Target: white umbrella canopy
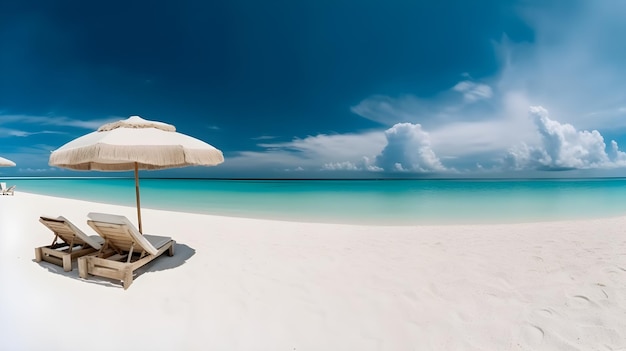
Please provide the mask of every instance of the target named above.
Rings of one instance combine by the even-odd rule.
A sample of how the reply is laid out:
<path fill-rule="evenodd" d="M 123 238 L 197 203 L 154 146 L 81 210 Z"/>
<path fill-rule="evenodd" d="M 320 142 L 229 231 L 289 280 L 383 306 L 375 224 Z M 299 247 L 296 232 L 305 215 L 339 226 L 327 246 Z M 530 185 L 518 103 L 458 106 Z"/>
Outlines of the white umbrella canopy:
<path fill-rule="evenodd" d="M 210 166 L 219 164 L 224 161 L 222 152 L 214 147 L 193 137 L 176 132 L 174 126 L 165 123 L 145 120 L 137 116 L 133 116 L 128 119 L 103 125 L 96 131 L 73 140 L 53 152 L 50 157 L 50 165 L 77 170 L 124 171 L 138 169 L 154 170 L 199 165 Z"/>
<path fill-rule="evenodd" d="M 49 161 L 49 165 L 76 170 L 123 171 L 134 170 L 136 183 L 137 210 L 139 229 L 143 234 L 141 219 L 139 189 L 138 170 L 153 170 L 202 165 L 211 166 L 222 163 L 224 159 L 222 152 L 209 144 L 187 135 L 176 132 L 175 127 L 165 123 L 145 120 L 138 116 L 133 116 L 128 119 L 102 125 L 97 131 L 85 135 L 71 141 L 52 152 Z"/>
<path fill-rule="evenodd" d="M 2 157 L 0 157 L 0 167 L 12 167 L 17 165 L 12 161 Z"/>

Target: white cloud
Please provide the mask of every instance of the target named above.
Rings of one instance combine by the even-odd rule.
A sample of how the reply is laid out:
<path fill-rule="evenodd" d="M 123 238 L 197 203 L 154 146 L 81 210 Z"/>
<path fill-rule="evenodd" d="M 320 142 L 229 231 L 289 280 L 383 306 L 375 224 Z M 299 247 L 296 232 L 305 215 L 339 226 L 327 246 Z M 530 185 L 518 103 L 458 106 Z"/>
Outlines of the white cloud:
<path fill-rule="evenodd" d="M 620 33 L 626 33 L 626 23 L 623 19 L 623 14 L 626 9 L 626 2 L 610 0 L 579 2 L 567 6 L 547 8 L 535 7 L 522 8 L 521 13 L 533 30 L 535 38 L 532 43 L 515 43 L 505 36 L 496 46 L 502 65 L 500 73 L 497 77 L 497 89 L 504 91 L 516 90 L 524 92 L 532 104 L 538 104 L 549 107 L 552 112 L 563 117 L 562 122 L 572 124 L 584 129 L 626 129 L 626 120 L 620 110 L 626 103 L 626 97 L 622 93 L 626 87 L 626 81 L 620 78 L 626 75 L 626 67 L 622 64 L 626 59 L 626 53 L 616 41 Z"/>
<path fill-rule="evenodd" d="M 327 171 L 345 171 L 376 170 L 376 166 L 370 162 L 385 146 L 386 140 L 383 132 L 366 132 L 359 134 L 339 134 L 331 135 L 323 134 L 302 138 L 297 138 L 288 142 L 261 143 L 262 151 L 244 151 L 228 157 L 222 168 L 228 170 L 256 169 L 262 172 L 272 172 L 278 170 L 295 169 L 299 167 L 310 172 Z"/>
<path fill-rule="evenodd" d="M 352 112 L 363 117 L 388 126 L 401 122 L 412 122 L 420 119 L 426 116 L 432 116 L 438 112 L 432 109 L 436 106 L 430 102 L 410 95 L 403 96 L 396 98 L 380 95 L 374 95 L 362 101 L 355 106 L 351 107 Z"/>
<path fill-rule="evenodd" d="M 376 157 L 376 165 L 384 170 L 397 171 L 417 172 L 421 173 L 430 172 L 438 172 L 446 170 L 434 152 L 431 147 L 429 135 L 422 128 L 420 124 L 403 123 L 399 123 L 388 129 L 385 133 L 387 140 L 387 144 L 380 154 Z"/>
<path fill-rule="evenodd" d="M 251 139 L 253 140 L 271 140 L 277 138 L 274 136 L 263 135 L 264 136 L 255 137 Z"/>
<path fill-rule="evenodd" d="M 462 93 L 465 101 L 471 103 L 479 100 L 492 98 L 493 92 L 491 87 L 485 84 L 480 84 L 467 80 L 457 83 L 452 89 L 455 91 Z"/>
<path fill-rule="evenodd" d="M 520 14 L 533 31 L 534 37 L 531 42 L 514 42 L 505 33 L 500 41 L 494 43 L 494 52 L 500 63 L 499 71 L 492 76 L 475 79 L 468 73 L 461 74 L 462 80 L 431 98 L 426 98 L 407 94 L 397 97 L 374 95 L 365 99 L 351 109 L 356 114 L 389 126 L 398 123 L 420 124 L 428 132 L 431 148 L 447 169 L 461 169 L 465 172 L 495 170 L 506 154 L 508 169 L 605 169 L 626 166 L 626 155 L 617 149 L 617 142 L 611 142 L 607 150 L 602 134 L 621 135 L 626 134 L 626 81 L 620 78 L 626 76 L 626 51 L 615 42 L 617 33 L 626 33 L 626 23 L 621 16 L 626 10 L 626 2 L 607 1 L 603 2 L 583 2 L 570 6 L 539 4 L 520 8 Z M 528 118 L 528 108 L 533 105 L 547 106 L 559 117 L 557 122 L 536 111 L 532 120 Z M 405 162 L 386 164 L 385 168 L 406 169 Z"/>
<path fill-rule="evenodd" d="M 578 169 L 611 168 L 626 165 L 626 154 L 618 150 L 617 143 L 612 140 L 611 147 L 611 158 L 606 149 L 606 145 L 602 136 L 597 130 L 589 131 L 585 130 L 579 131 L 573 125 L 556 121 L 549 118 L 547 110 L 540 106 L 534 106 L 529 109 L 530 116 L 534 122 L 541 138 L 539 145 L 529 145 L 523 143 L 511 149 L 506 159 L 506 166 L 515 169 L 542 169 L 555 170 Z"/>
<path fill-rule="evenodd" d="M 467 79 L 457 83 L 449 89 L 440 93 L 434 97 L 426 99 L 408 94 L 397 97 L 393 97 L 381 95 L 373 95 L 363 100 L 356 105 L 351 107 L 352 112 L 362 117 L 390 126 L 400 123 L 419 123 L 430 128 L 452 121 L 474 119 L 473 115 L 468 117 L 467 108 L 479 101 L 489 99 L 494 95 L 491 87 L 484 83 L 478 83 Z M 478 111 L 482 111 L 481 108 L 473 107 Z"/>
<path fill-rule="evenodd" d="M 13 124 L 17 123 L 22 124 L 48 125 L 55 126 L 72 127 L 95 130 L 102 125 L 116 120 L 123 119 L 118 117 L 110 117 L 102 119 L 82 120 L 74 119 L 62 116 L 41 116 L 19 115 L 0 115 L 0 124 Z"/>
<path fill-rule="evenodd" d="M 226 170 L 253 169 L 263 171 L 281 170 L 292 172 L 297 171 L 310 174 L 324 170 L 328 174 L 340 172 L 362 172 L 371 173 L 384 171 L 449 175 L 463 173 L 490 174 L 507 170 L 520 171 L 582 169 L 607 169 L 626 165 L 626 153 L 618 150 L 617 143 L 613 141 L 607 153 L 603 136 L 597 131 L 579 131 L 572 125 L 550 119 L 546 110 L 541 107 L 530 107 L 530 119 L 528 112 L 521 121 L 515 113 L 509 120 L 492 123 L 485 121 L 469 123 L 459 122 L 444 126 L 431 133 L 425 131 L 420 124 L 398 123 L 384 132 L 372 131 L 361 134 L 316 135 L 301 139 L 297 138 L 288 142 L 258 144 L 265 150 L 256 152 L 246 151 L 228 158 L 225 164 Z M 525 100 L 511 97 L 511 106 L 517 108 Z"/>
<path fill-rule="evenodd" d="M 21 173 L 44 173 L 57 171 L 58 169 L 50 167 L 51 168 L 19 168 L 18 172 L 19 171 Z"/>
<path fill-rule="evenodd" d="M 349 161 L 344 161 L 342 162 L 337 162 L 325 163 L 322 167 L 323 170 L 331 170 L 329 171 L 341 170 L 356 171 L 364 169 L 358 166 L 353 162 Z"/>
<path fill-rule="evenodd" d="M 271 169 L 294 169 L 288 165 L 297 164 L 304 169 L 333 172 L 344 171 L 350 172 L 361 171 L 373 172 L 388 171 L 396 171 L 420 173 L 440 172 L 446 170 L 430 146 L 429 134 L 422 130 L 421 126 L 408 123 L 394 125 L 385 132 L 369 132 L 361 134 L 347 134 L 327 135 L 323 134 L 302 139 L 297 138 L 289 142 L 258 144 L 266 150 L 258 152 L 244 152 L 229 158 L 225 166 L 231 168 L 256 168 L 263 167 Z"/>
<path fill-rule="evenodd" d="M 17 129 L 5 128 L 0 128 L 0 137 L 27 137 L 32 135 L 43 134 L 65 134 L 65 132 L 57 131 L 51 131 L 47 130 L 34 132 L 30 132 L 22 130 Z"/>
<path fill-rule="evenodd" d="M 367 132 L 360 134 L 342 134 L 330 135 L 322 134 L 301 139 L 297 138 L 288 142 L 258 144 L 264 151 L 245 151 L 229 157 L 222 168 L 229 170 L 256 169 L 261 171 L 284 170 L 292 171 L 297 167 L 310 172 L 324 171 L 329 172 L 366 172 L 397 171 L 417 173 L 429 173 L 447 171 L 431 147 L 428 133 L 422 130 L 421 126 L 406 123 L 396 125 L 390 128 L 385 132 Z"/>
<path fill-rule="evenodd" d="M 534 34 L 531 42 L 513 42 L 505 33 L 500 41 L 494 43 L 494 53 L 500 65 L 496 73 L 491 76 L 473 78 L 469 73 L 464 73 L 446 89 L 431 97 L 404 94 L 389 96 L 375 92 L 350 108 L 353 113 L 381 124 L 387 129 L 342 135 L 318 135 L 283 143 L 264 142 L 260 152 L 241 152 L 227 161 L 233 165 L 293 169 L 297 164 L 308 170 L 324 170 L 330 172 L 388 171 L 411 172 L 475 172 L 480 174 L 503 171 L 502 162 L 506 158 L 505 169 L 518 171 L 572 169 L 599 170 L 626 166 L 626 153 L 619 151 L 617 141 L 605 142 L 603 135 L 626 134 L 626 81 L 622 79 L 626 74 L 626 52 L 616 41 L 619 33 L 626 33 L 626 23 L 621 16 L 626 10 L 626 2 L 608 0 L 601 2 L 580 2 L 564 7 L 533 3 L 531 7 L 520 6 L 520 12 Z M 530 119 L 527 110 L 534 105 L 548 106 L 558 120 L 549 118 L 545 110 L 534 108 Z"/>
<path fill-rule="evenodd" d="M 283 171 L 290 172 L 302 172 L 306 170 L 303 167 L 299 166 L 295 168 L 288 168 Z"/>
<path fill-rule="evenodd" d="M 611 161 L 615 162 L 617 164 L 626 164 L 626 152 L 619 151 L 618 144 L 616 141 L 612 140 L 611 143 L 611 147 L 609 150 L 608 155 Z"/>
<path fill-rule="evenodd" d="M 321 170 L 326 171 L 344 171 L 355 172 L 359 171 L 376 172 L 381 172 L 385 170 L 375 164 L 375 159 L 367 156 L 363 156 L 360 160 L 355 161 L 351 161 L 335 162 L 326 163 L 322 166 Z"/>
<path fill-rule="evenodd" d="M 29 135 L 31 133 L 22 130 L 7 128 L 0 128 L 0 137 L 25 137 Z"/>

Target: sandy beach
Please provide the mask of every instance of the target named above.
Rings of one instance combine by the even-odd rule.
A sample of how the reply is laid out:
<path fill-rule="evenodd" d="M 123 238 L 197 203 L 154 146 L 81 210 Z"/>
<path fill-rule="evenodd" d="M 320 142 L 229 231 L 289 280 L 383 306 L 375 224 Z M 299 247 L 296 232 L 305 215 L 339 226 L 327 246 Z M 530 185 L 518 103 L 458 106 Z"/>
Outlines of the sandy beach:
<path fill-rule="evenodd" d="M 34 248 L 52 243 L 53 233 L 37 221 L 40 215 L 65 216 L 89 235 L 96 235 L 86 222 L 89 211 L 125 215 L 136 225 L 135 208 L 87 202 L 16 192 L 15 196 L 0 196 L 0 349 L 11 350 L 485 350 L 626 350 L 626 217 L 603 219 L 516 224 L 417 226 L 366 226 L 287 222 L 202 215 L 144 209 L 142 213 L 144 233 L 170 236 L 177 241 L 175 257 L 162 256 L 140 270 L 127 291 L 117 282 L 95 277 L 80 279 L 76 267 L 66 274 L 60 266 L 34 262 Z"/>

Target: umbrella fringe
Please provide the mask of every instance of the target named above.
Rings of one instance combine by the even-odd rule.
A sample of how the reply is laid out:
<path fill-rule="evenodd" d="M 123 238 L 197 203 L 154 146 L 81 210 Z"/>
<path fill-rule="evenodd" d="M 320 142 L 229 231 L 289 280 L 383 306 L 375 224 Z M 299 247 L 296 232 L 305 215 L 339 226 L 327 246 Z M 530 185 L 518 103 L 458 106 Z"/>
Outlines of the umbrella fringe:
<path fill-rule="evenodd" d="M 53 152 L 50 158 L 49 164 L 71 169 L 79 170 L 121 171 L 134 169 L 134 162 L 138 163 L 139 169 L 152 170 L 200 165 L 215 165 L 224 162 L 223 153 L 217 149 L 210 150 L 204 149 L 186 149 L 182 147 L 160 146 L 131 146 L 125 147 L 96 144 L 76 149 Z"/>

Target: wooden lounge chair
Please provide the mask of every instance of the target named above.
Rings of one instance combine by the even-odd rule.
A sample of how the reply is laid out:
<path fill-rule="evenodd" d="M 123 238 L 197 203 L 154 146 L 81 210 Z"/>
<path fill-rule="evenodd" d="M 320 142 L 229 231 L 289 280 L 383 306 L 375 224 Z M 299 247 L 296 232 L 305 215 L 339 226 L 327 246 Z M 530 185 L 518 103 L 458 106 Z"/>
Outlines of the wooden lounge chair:
<path fill-rule="evenodd" d="M 46 261 L 63 267 L 65 272 L 72 271 L 72 260 L 90 253 L 94 253 L 101 248 L 101 244 L 104 240 L 97 236 L 88 236 L 64 217 L 51 218 L 42 216 L 38 220 L 51 230 L 55 235 L 54 239 L 51 245 L 44 246 L 35 248 L 35 258 L 36 262 Z"/>
<path fill-rule="evenodd" d="M 88 213 L 88 223 L 98 234 L 104 238 L 104 243 L 99 251 L 93 255 L 84 256 L 78 259 L 79 277 L 87 279 L 89 274 L 122 281 L 125 290 L 132 284 L 134 271 L 143 266 L 167 251 L 169 256 L 173 256 L 175 241 L 168 237 L 149 235 L 142 235 L 126 217 L 116 215 L 97 213 Z"/>

